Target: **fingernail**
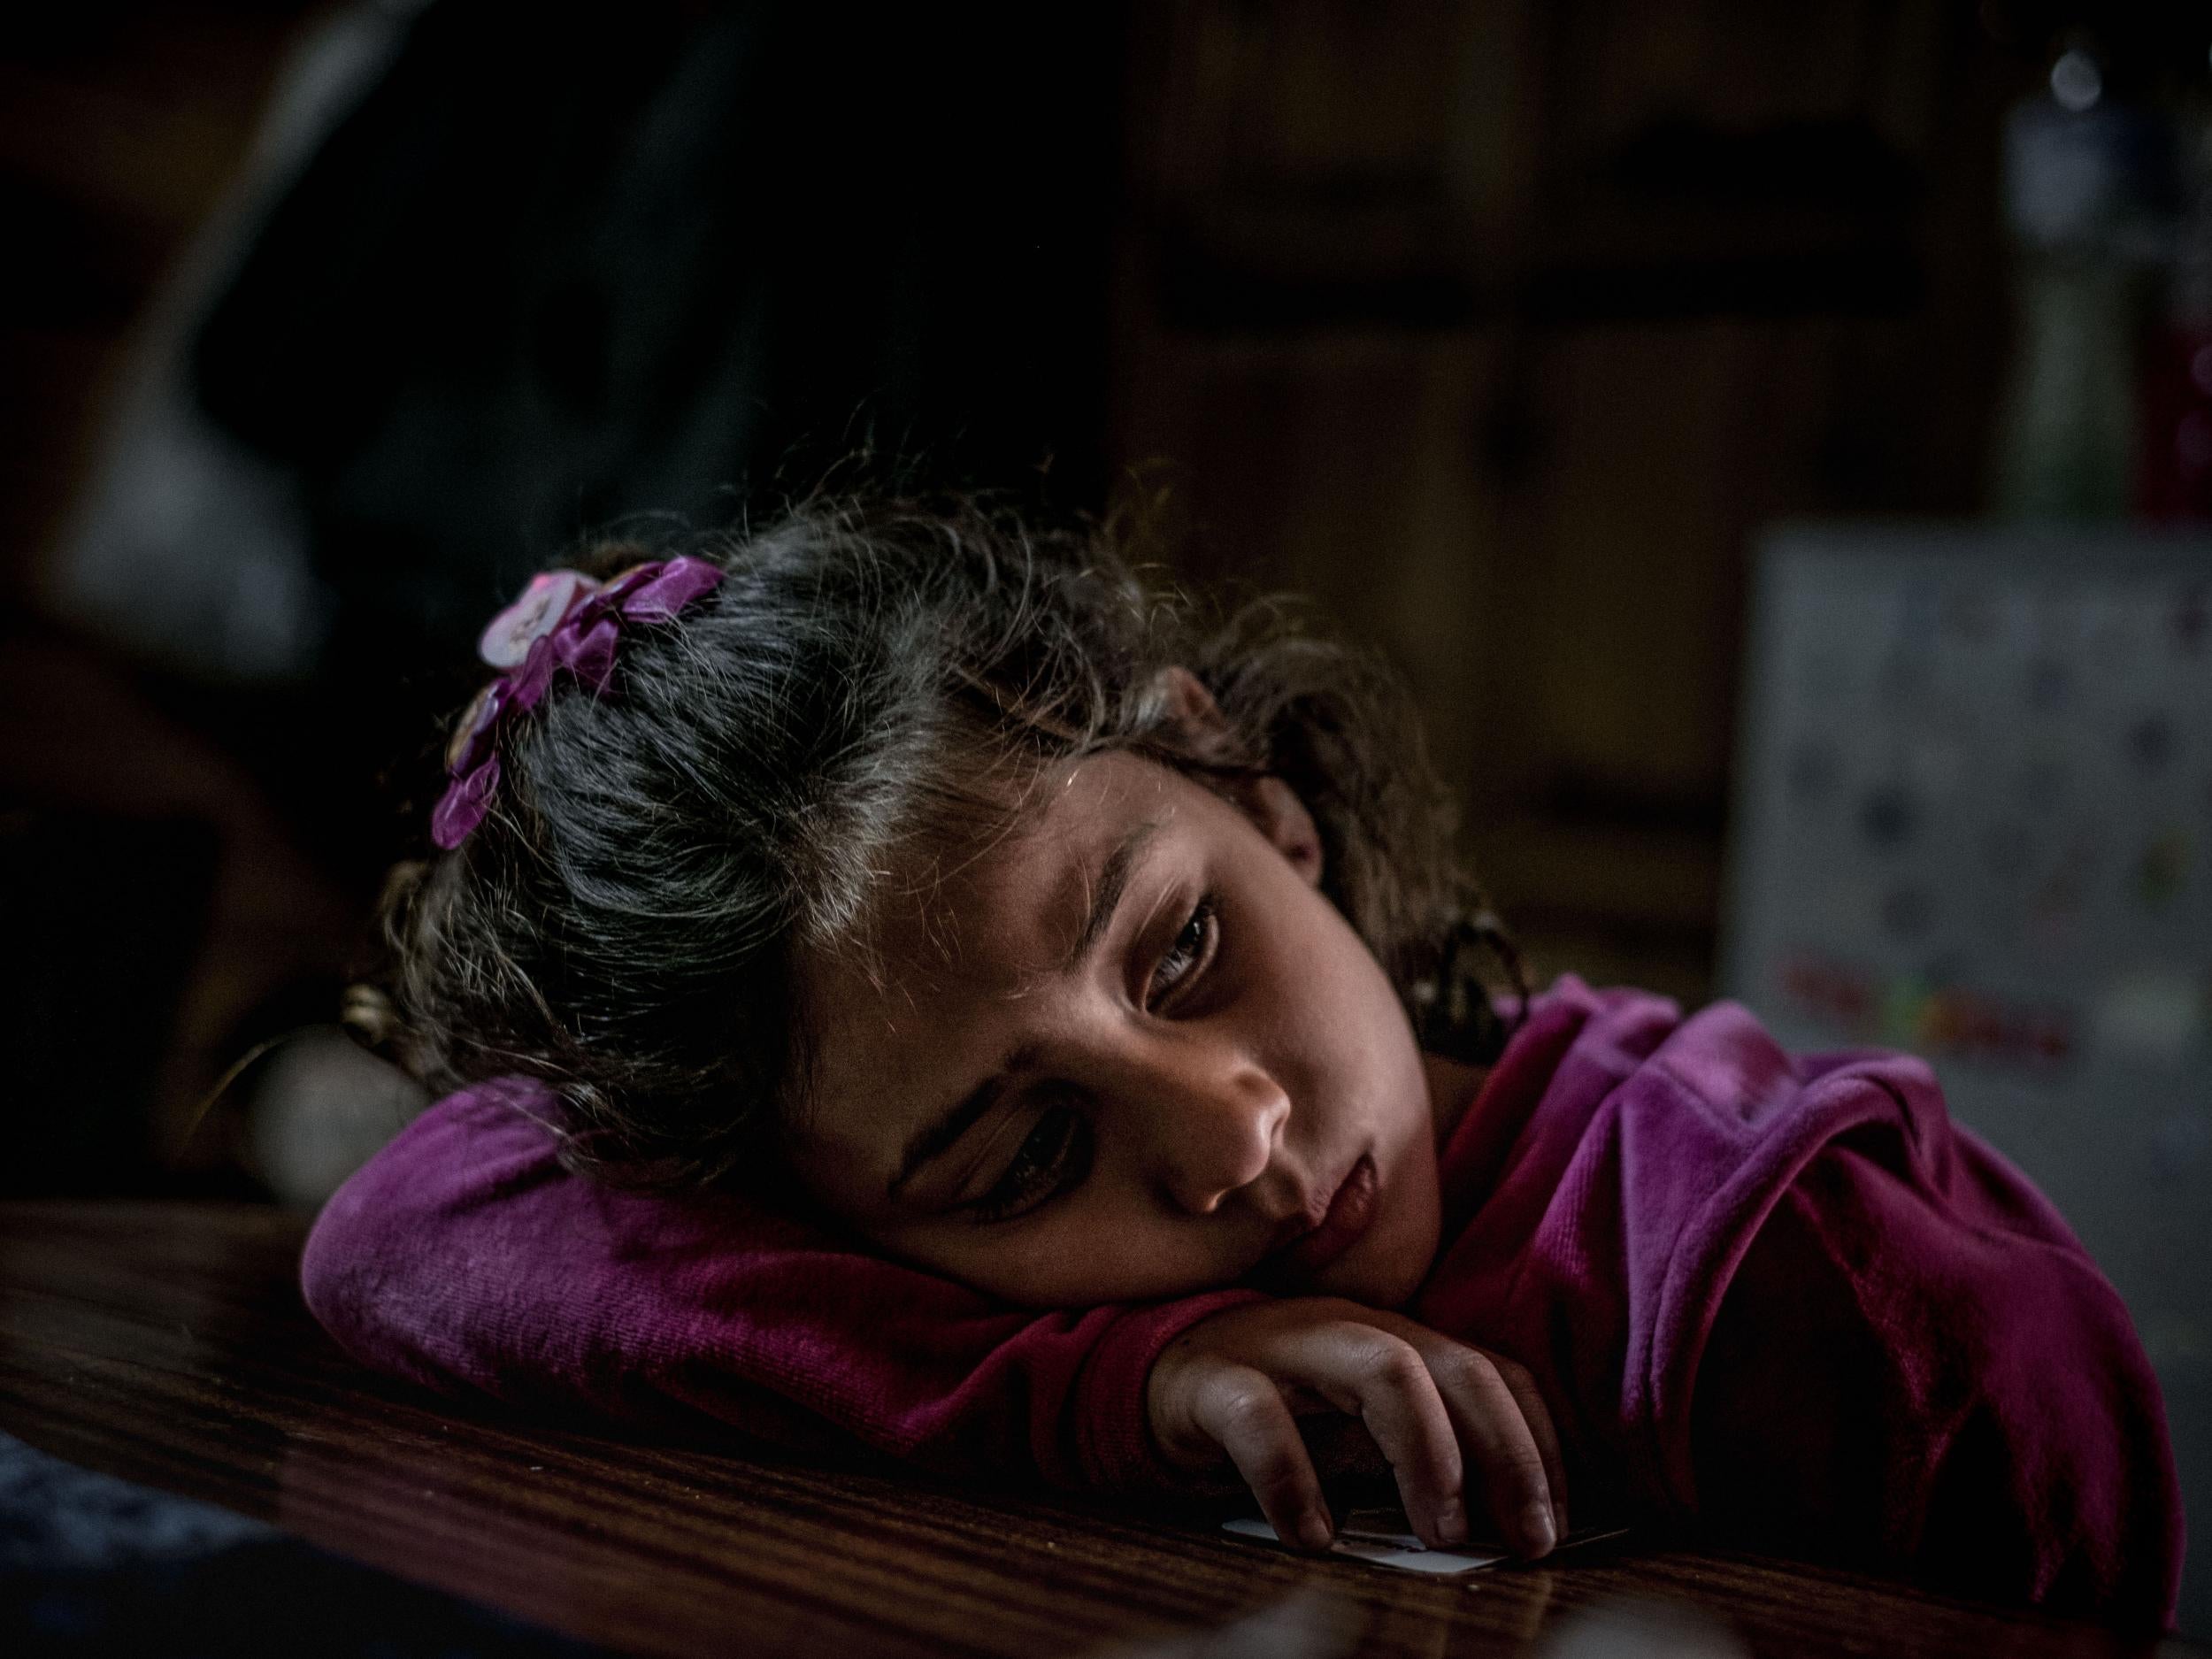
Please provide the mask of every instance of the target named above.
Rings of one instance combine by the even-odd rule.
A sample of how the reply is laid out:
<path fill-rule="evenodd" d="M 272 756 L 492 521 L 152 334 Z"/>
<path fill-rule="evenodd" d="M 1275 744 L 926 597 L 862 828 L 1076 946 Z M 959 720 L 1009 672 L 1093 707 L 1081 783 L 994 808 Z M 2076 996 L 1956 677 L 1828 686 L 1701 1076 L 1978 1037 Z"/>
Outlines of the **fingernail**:
<path fill-rule="evenodd" d="M 1552 1510 L 1556 1540 L 1565 1540 L 1570 1535 L 1571 1530 L 1567 1509 L 1563 1502 L 1555 1502 Z"/>
<path fill-rule="evenodd" d="M 1548 1503 L 1534 1503 L 1524 1511 L 1523 1526 L 1525 1555 L 1532 1557 L 1546 1554 L 1555 1546 L 1557 1537 L 1553 1515 Z"/>
<path fill-rule="evenodd" d="M 1464 1541 L 1468 1534 L 1466 1514 L 1460 1502 L 1455 1500 L 1443 1503 L 1436 1512 L 1436 1529 L 1440 1540 L 1446 1544 L 1457 1544 Z"/>
<path fill-rule="evenodd" d="M 1308 1510 L 1298 1524 L 1298 1538 L 1305 1548 L 1318 1551 L 1326 1551 L 1333 1540 L 1333 1528 L 1329 1517 L 1322 1510 Z"/>

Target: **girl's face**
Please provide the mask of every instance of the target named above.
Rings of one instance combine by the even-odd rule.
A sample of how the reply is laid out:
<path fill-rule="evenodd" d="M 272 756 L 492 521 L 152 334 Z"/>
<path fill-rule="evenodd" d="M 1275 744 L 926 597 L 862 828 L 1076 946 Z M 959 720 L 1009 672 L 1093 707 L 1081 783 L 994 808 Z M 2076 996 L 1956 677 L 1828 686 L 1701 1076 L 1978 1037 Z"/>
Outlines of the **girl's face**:
<path fill-rule="evenodd" d="M 1427 1270 L 1440 1230 L 1433 1114 L 1413 1030 L 1379 963 L 1318 887 L 1322 858 L 1309 815 L 1277 780 L 1254 788 L 1248 813 L 1171 769 L 1125 753 L 1104 753 L 1047 782 L 1046 803 L 1017 834 L 989 845 L 879 927 L 881 977 L 827 956 L 802 964 L 801 987 L 817 1043 L 810 1110 L 800 1125 L 799 1174 L 820 1202 L 888 1252 L 1021 1304 L 1057 1307 L 1171 1296 L 1254 1276 L 1276 1289 L 1340 1294 L 1388 1307 L 1406 1301 Z"/>

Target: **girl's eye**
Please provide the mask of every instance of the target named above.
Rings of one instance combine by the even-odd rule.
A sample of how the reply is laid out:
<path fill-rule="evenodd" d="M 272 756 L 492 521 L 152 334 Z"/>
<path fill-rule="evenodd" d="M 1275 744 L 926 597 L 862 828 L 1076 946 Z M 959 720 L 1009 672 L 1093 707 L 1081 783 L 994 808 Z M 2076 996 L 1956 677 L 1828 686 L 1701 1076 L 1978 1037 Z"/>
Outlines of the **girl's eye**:
<path fill-rule="evenodd" d="M 1048 1107 L 993 1188 L 967 1207 L 982 1221 L 1002 1221 L 1025 1213 L 1079 1183 L 1088 1172 L 1094 1146 L 1089 1118 L 1071 1105 Z"/>
<path fill-rule="evenodd" d="M 1218 908 L 1216 895 L 1209 893 L 1198 902 L 1187 921 L 1154 971 L 1148 987 L 1148 1005 L 1171 995 L 1210 963 L 1219 939 Z"/>

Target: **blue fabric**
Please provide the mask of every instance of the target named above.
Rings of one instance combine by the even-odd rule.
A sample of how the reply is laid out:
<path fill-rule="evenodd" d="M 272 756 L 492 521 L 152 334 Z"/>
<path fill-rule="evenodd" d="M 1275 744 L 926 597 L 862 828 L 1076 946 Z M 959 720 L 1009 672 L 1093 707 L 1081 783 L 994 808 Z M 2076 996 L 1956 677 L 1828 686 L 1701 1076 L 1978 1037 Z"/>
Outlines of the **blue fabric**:
<path fill-rule="evenodd" d="M 376 1659 L 497 1659 L 594 1654 L 597 1649 L 317 1549 L 261 1522 L 211 1505 L 80 1468 L 0 1433 L 0 1651 L 13 1659 L 113 1653 L 140 1659 L 234 1659 L 244 1654 L 295 1653 Z"/>
<path fill-rule="evenodd" d="M 207 1555 L 237 1544 L 277 1536 L 273 1527 L 232 1512 L 83 1469 L 40 1452 L 11 1437 L 0 1434 L 0 1572 L 49 1571 L 117 1567 Z"/>

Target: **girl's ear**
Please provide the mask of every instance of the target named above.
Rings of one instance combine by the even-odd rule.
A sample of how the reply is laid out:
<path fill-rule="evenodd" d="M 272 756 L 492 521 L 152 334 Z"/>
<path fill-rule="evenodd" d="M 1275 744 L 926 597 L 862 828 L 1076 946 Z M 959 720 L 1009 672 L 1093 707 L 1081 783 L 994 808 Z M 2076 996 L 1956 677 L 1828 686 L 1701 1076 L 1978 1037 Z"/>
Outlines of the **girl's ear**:
<path fill-rule="evenodd" d="M 1311 815 L 1295 792 L 1280 778 L 1267 774 L 1239 791 L 1239 800 L 1248 816 L 1310 887 L 1319 887 L 1324 870 L 1324 856 L 1318 833 Z"/>
<path fill-rule="evenodd" d="M 1310 887 L 1319 887 L 1324 870 L 1324 854 L 1312 816 L 1295 793 L 1279 778 L 1271 775 L 1228 787 L 1230 796 Z M 1162 670 L 1157 682 L 1171 723 L 1181 728 L 1186 740 L 1201 753 L 1228 733 L 1226 722 L 1211 694 L 1190 670 L 1179 665 Z"/>
<path fill-rule="evenodd" d="M 1201 748 L 1227 735 L 1226 721 L 1212 695 L 1192 671 L 1178 664 L 1161 669 L 1153 683 L 1164 703 L 1170 723 L 1179 728 L 1186 740 Z"/>

